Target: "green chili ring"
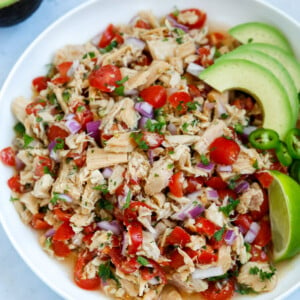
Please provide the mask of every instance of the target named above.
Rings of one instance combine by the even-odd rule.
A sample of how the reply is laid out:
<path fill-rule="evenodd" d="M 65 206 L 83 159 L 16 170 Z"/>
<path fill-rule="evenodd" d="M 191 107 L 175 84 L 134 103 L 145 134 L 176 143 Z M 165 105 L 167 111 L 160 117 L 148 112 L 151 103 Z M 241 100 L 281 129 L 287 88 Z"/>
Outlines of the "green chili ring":
<path fill-rule="evenodd" d="M 249 141 L 252 146 L 257 149 L 264 150 L 274 149 L 278 147 L 280 141 L 278 133 L 276 131 L 269 129 L 259 128 L 252 132 L 249 136 Z"/>
<path fill-rule="evenodd" d="M 295 160 L 290 168 L 290 176 L 294 179 L 300 184 L 300 160 Z"/>
<path fill-rule="evenodd" d="M 285 166 L 290 166 L 292 164 L 293 160 L 293 159 L 290 154 L 288 150 L 286 145 L 282 142 L 280 142 L 278 146 L 275 150 L 275 151 L 277 158 L 282 165 Z"/>
<path fill-rule="evenodd" d="M 287 133 L 286 140 L 287 147 L 290 154 L 294 159 L 300 159 L 300 129 L 294 128 Z"/>

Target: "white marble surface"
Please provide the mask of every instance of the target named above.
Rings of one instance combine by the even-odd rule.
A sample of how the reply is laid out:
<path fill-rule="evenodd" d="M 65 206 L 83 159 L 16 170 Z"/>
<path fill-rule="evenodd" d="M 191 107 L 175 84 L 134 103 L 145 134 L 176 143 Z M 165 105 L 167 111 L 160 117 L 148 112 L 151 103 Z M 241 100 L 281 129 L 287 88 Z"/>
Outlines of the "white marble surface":
<path fill-rule="evenodd" d="M 59 17 L 74 7 L 84 2 L 84 0 L 44 0 L 37 12 L 21 24 L 6 28 L 0 28 L 0 85 L 1 87 L 9 71 L 15 62 L 25 49 L 39 33 L 40 33 L 50 24 Z M 51 290 L 34 274 L 23 261 L 12 246 L 0 225 L 0 263 L 1 267 L 0 278 L 0 299 L 11 300 L 21 300 L 25 299 L 36 300 L 58 300 L 63 299 Z M 300 22 L 300 0 L 265 0 L 287 13 Z M 300 299 L 300 289 L 287 298 L 290 300 L 296 300 Z"/>

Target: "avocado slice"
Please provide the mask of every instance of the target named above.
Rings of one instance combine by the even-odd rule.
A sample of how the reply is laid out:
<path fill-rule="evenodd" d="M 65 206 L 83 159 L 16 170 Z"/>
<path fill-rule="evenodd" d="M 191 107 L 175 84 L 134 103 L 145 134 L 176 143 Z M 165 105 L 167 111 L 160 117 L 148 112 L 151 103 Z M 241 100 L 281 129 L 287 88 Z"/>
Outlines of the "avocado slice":
<path fill-rule="evenodd" d="M 0 0 L 0 26 L 8 26 L 16 24 L 22 21 L 28 17 L 38 8 L 42 1 L 43 0 Z"/>
<path fill-rule="evenodd" d="M 252 43 L 264 43 L 274 45 L 292 54 L 293 54 L 292 48 L 289 42 L 282 32 L 273 26 L 264 23 L 258 22 L 251 22 L 247 23 L 243 23 L 231 28 L 228 33 L 243 44 Z"/>
<path fill-rule="evenodd" d="M 300 64 L 295 58 L 295 57 L 287 53 L 281 49 L 275 46 L 269 44 L 261 43 L 250 43 L 252 44 L 247 44 L 247 48 L 250 50 L 255 50 L 263 52 L 279 61 L 286 69 L 289 73 L 293 80 L 298 92 L 300 91 Z"/>
<path fill-rule="evenodd" d="M 242 59 L 223 59 L 201 72 L 200 77 L 202 80 L 220 92 L 222 92 L 230 89 L 241 90 L 251 94 L 260 104 L 264 113 L 263 127 L 276 130 L 283 141 L 289 129 L 293 128 L 293 117 L 289 102 L 289 100 L 285 91 L 278 79 L 267 69 L 255 63 Z"/>
<path fill-rule="evenodd" d="M 284 88 L 289 99 L 291 109 L 293 113 L 294 117 L 294 124 L 296 124 L 298 118 L 299 104 L 297 90 L 291 77 L 285 68 L 280 62 L 264 53 L 256 50 L 248 49 L 248 45 L 242 45 L 233 51 L 226 54 L 216 61 L 219 61 L 225 59 L 245 59 L 253 62 L 258 64 L 272 72 L 275 77 L 282 83 L 283 88 Z"/>

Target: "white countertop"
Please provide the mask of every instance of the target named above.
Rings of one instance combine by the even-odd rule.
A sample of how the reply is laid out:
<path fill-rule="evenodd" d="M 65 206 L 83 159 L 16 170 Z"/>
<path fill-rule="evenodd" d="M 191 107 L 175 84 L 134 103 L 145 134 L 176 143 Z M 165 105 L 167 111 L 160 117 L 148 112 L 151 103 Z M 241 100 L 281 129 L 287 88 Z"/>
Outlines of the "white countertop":
<path fill-rule="evenodd" d="M 39 9 L 27 20 L 15 26 L 4 28 L 0 28 L 0 86 L 2 86 L 5 78 L 15 62 L 29 44 L 50 24 L 59 17 L 74 7 L 84 2 L 86 0 L 44 0 Z M 29 268 L 23 261 L 12 246 L 0 225 L 0 260 L 1 264 L 0 281 L 0 299 L 11 300 L 22 300 L 26 299 L 35 300 L 58 300 L 63 299 L 45 285 Z M 300 0 L 265 0 L 287 13 L 300 22 Z M 296 300 L 300 299 L 300 289 L 287 298 L 290 300 Z M 6 199 L 0 199 L 2 201 Z"/>

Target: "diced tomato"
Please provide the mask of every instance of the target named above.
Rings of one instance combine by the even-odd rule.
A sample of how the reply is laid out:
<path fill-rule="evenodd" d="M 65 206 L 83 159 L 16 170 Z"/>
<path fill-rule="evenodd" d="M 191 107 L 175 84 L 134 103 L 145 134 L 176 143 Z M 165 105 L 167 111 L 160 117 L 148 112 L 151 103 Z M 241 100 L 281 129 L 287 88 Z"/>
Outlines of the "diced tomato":
<path fill-rule="evenodd" d="M 192 98 L 199 97 L 202 95 L 202 94 L 199 88 L 196 86 L 192 84 L 188 84 L 189 92 L 189 93 Z"/>
<path fill-rule="evenodd" d="M 166 275 L 162 268 L 153 260 L 152 259 L 148 259 L 149 263 L 151 264 L 153 268 L 142 268 L 140 272 L 141 272 L 141 276 L 143 279 L 148 281 L 155 277 L 159 277 L 164 285 L 167 281 Z"/>
<path fill-rule="evenodd" d="M 117 267 L 121 270 L 120 271 L 126 274 L 130 274 L 134 272 L 139 269 L 140 265 L 137 261 L 137 259 L 135 258 L 127 258 L 127 259 L 122 261 L 121 265 Z"/>
<path fill-rule="evenodd" d="M 100 278 L 96 275 L 92 278 L 87 278 L 84 274 L 84 267 L 93 259 L 93 255 L 86 250 L 83 251 L 79 253 L 75 264 L 74 273 L 74 280 L 75 282 L 80 288 L 88 290 L 94 290 L 100 287 L 100 282 L 101 284 Z"/>
<path fill-rule="evenodd" d="M 69 152 L 66 157 L 68 158 L 72 158 L 77 167 L 80 168 L 85 164 L 86 160 L 86 154 L 84 153 Z"/>
<path fill-rule="evenodd" d="M 226 182 L 222 180 L 222 178 L 214 176 L 212 177 L 210 177 L 205 183 L 207 186 L 217 190 L 224 189 L 228 188 L 227 187 L 227 183 Z"/>
<path fill-rule="evenodd" d="M 38 160 L 34 167 L 34 173 L 35 177 L 41 178 L 39 177 L 41 177 L 49 171 L 53 170 L 52 169 L 52 160 L 48 157 L 42 156 L 38 156 Z"/>
<path fill-rule="evenodd" d="M 210 55 L 211 51 L 208 47 L 199 47 L 197 51 L 198 54 L 202 57 L 202 56 L 206 56 Z"/>
<path fill-rule="evenodd" d="M 171 193 L 176 197 L 183 197 L 183 180 L 184 182 L 183 171 L 182 173 L 181 171 L 174 174 L 173 174 L 171 178 L 168 186 L 170 190 Z"/>
<path fill-rule="evenodd" d="M 211 143 L 209 147 L 210 153 L 210 159 L 216 163 L 218 164 L 229 165 L 233 164 L 236 160 L 237 159 L 240 152 L 240 147 L 234 140 L 228 139 L 224 137 L 220 137 L 218 138 L 217 138 Z"/>
<path fill-rule="evenodd" d="M 150 65 L 152 61 L 152 57 L 149 54 L 145 53 L 141 55 L 138 59 L 136 63 L 137 65 L 142 66 L 148 66 Z"/>
<path fill-rule="evenodd" d="M 32 84 L 34 88 L 37 92 L 39 92 L 47 88 L 47 83 L 50 79 L 49 78 L 44 76 L 39 76 L 41 77 L 35 77 L 37 78 L 33 79 Z"/>
<path fill-rule="evenodd" d="M 55 233 L 53 237 L 53 240 L 61 241 L 65 241 L 71 239 L 75 234 L 71 226 L 70 227 L 70 223 L 66 221 L 67 222 L 62 223 L 58 228 Z"/>
<path fill-rule="evenodd" d="M 257 221 L 261 219 L 266 215 L 268 214 L 269 208 L 268 196 L 266 191 L 264 190 L 262 190 L 264 198 L 263 202 L 262 203 L 259 208 L 259 210 L 252 210 L 251 213 L 252 219 L 255 221 Z"/>
<path fill-rule="evenodd" d="M 37 100 L 39 101 L 35 101 L 30 103 L 26 106 L 25 110 L 28 115 L 33 114 L 35 115 L 46 106 L 46 101 L 44 100 Z"/>
<path fill-rule="evenodd" d="M 94 233 L 89 233 L 85 235 L 84 236 L 82 239 L 82 241 L 88 245 L 90 245 L 92 243 L 92 239 L 94 235 Z"/>
<path fill-rule="evenodd" d="M 204 234 L 210 236 L 208 237 L 212 237 L 216 231 L 217 231 L 221 228 L 220 227 L 214 224 L 214 223 L 203 217 L 198 217 L 196 220 L 196 229 L 199 234 Z"/>
<path fill-rule="evenodd" d="M 207 284 L 209 284 L 208 289 L 200 293 L 202 297 L 208 300 L 228 300 L 232 298 L 234 293 L 234 282 L 232 279 L 228 279 L 230 280 L 224 281 L 224 284 L 217 284 L 220 282 L 212 282 L 212 281 Z"/>
<path fill-rule="evenodd" d="M 65 76 L 60 76 L 58 77 L 57 77 L 51 80 L 52 83 L 56 85 L 64 84 L 68 82 L 69 82 L 70 78 L 71 77 Z"/>
<path fill-rule="evenodd" d="M 122 184 L 118 186 L 115 192 L 115 195 L 118 196 L 125 196 L 125 184 Z"/>
<path fill-rule="evenodd" d="M 263 172 L 257 172 L 256 171 L 255 176 L 263 188 L 268 188 L 271 184 L 273 180 L 273 177 L 267 172 L 261 171 Z"/>
<path fill-rule="evenodd" d="M 130 222 L 129 226 L 127 227 L 129 235 L 130 235 L 131 243 L 128 247 L 128 253 L 131 254 L 135 254 L 138 250 L 142 244 L 143 238 L 142 230 L 142 226 L 139 222 L 133 221 L 134 222 Z"/>
<path fill-rule="evenodd" d="M 198 254 L 198 251 L 195 251 L 190 248 L 184 248 L 183 250 L 187 253 L 192 260 L 195 260 L 198 256 L 199 252 Z"/>
<path fill-rule="evenodd" d="M 282 173 L 287 174 L 288 174 L 288 168 L 287 166 L 283 166 L 280 162 L 277 161 L 277 162 L 272 163 L 271 167 L 270 165 L 270 170 L 276 170 Z"/>
<path fill-rule="evenodd" d="M 252 256 L 251 255 L 250 261 L 257 262 L 266 262 L 268 261 L 268 257 L 266 253 L 259 247 L 257 247 L 254 245 L 255 246 L 251 246 L 251 250 L 250 252 Z"/>
<path fill-rule="evenodd" d="M 69 136 L 69 133 L 67 131 L 56 125 L 52 125 L 48 128 L 47 135 L 48 139 L 50 142 L 55 140 L 59 138 L 64 140 L 65 138 Z"/>
<path fill-rule="evenodd" d="M 81 112 L 77 112 L 75 117 L 82 126 L 83 129 L 86 129 L 86 124 L 92 121 L 93 121 L 94 117 L 93 112 L 87 109 L 85 109 Z"/>
<path fill-rule="evenodd" d="M 185 231 L 182 227 L 176 226 L 170 234 L 166 239 L 166 243 L 170 245 L 179 245 L 183 247 L 188 243 L 191 241 L 190 235 Z"/>
<path fill-rule="evenodd" d="M 239 98 L 234 100 L 232 104 L 233 105 L 240 109 L 244 109 L 248 111 L 251 111 L 254 107 L 254 102 L 252 98 L 251 97 L 247 97 L 245 98 Z"/>
<path fill-rule="evenodd" d="M 18 175 L 16 175 L 12 177 L 8 180 L 8 183 L 7 181 L 9 187 L 12 191 L 17 193 L 21 193 L 23 188 L 20 182 L 20 176 Z"/>
<path fill-rule="evenodd" d="M 103 48 L 107 47 L 114 39 L 119 43 L 117 44 L 122 44 L 124 40 L 114 25 L 110 24 L 109 24 L 103 33 L 99 42 L 98 47 Z"/>
<path fill-rule="evenodd" d="M 166 90 L 163 86 L 159 85 L 154 85 L 144 89 L 140 92 L 140 97 L 145 101 L 152 105 L 155 109 L 160 108 L 166 104 L 167 98 L 167 94 Z"/>
<path fill-rule="evenodd" d="M 205 180 L 205 178 L 203 177 L 188 177 L 186 178 L 187 182 L 187 186 L 184 191 L 184 194 L 189 194 L 194 192 L 198 190 L 204 184 Z"/>
<path fill-rule="evenodd" d="M 118 86 L 117 81 L 119 81 L 122 79 L 122 75 L 120 70 L 117 66 L 113 65 L 105 65 L 91 72 L 89 76 L 89 81 L 91 86 L 96 88 L 103 92 L 111 92 Z"/>
<path fill-rule="evenodd" d="M 56 256 L 63 257 L 67 257 L 71 252 L 67 244 L 66 244 L 62 241 L 52 240 L 52 248 Z"/>
<path fill-rule="evenodd" d="M 267 220 L 263 220 L 259 222 L 260 228 L 260 229 L 253 243 L 254 244 L 259 246 L 264 247 L 271 241 L 271 235 L 270 222 Z"/>
<path fill-rule="evenodd" d="M 15 166 L 16 161 L 15 160 L 15 152 L 12 147 L 8 147 L 3 149 L 0 151 L 0 156 L 2 163 L 8 166 Z"/>
<path fill-rule="evenodd" d="M 182 91 L 178 92 L 176 92 L 170 95 L 168 99 L 169 103 L 181 113 L 185 113 L 187 110 L 187 106 L 186 104 L 192 101 L 192 100 L 191 96 L 187 93 Z"/>
<path fill-rule="evenodd" d="M 239 214 L 233 222 L 235 225 L 239 227 L 240 231 L 244 234 L 248 231 L 253 220 L 252 220 L 251 216 L 250 216 L 246 214 Z"/>
<path fill-rule="evenodd" d="M 170 260 L 170 267 L 174 269 L 178 269 L 180 267 L 185 264 L 184 261 L 184 260 L 183 256 L 179 253 L 177 249 L 175 249 L 168 257 Z"/>
<path fill-rule="evenodd" d="M 32 219 L 31 221 L 31 225 L 34 229 L 41 230 L 50 229 L 51 227 L 51 225 L 49 224 L 44 220 L 45 214 L 41 213 L 36 213 L 38 214 L 34 214 Z"/>
<path fill-rule="evenodd" d="M 69 221 L 72 215 L 73 214 L 69 211 L 62 210 L 62 209 L 57 206 L 56 205 L 53 209 L 53 211 L 57 218 L 61 221 Z"/>
<path fill-rule="evenodd" d="M 83 232 L 86 234 L 93 233 L 99 229 L 97 226 L 98 225 L 94 222 L 90 224 L 91 225 L 86 226 L 83 228 Z"/>
<path fill-rule="evenodd" d="M 222 41 L 223 41 L 225 37 L 223 33 L 217 32 L 213 32 L 208 35 L 209 43 L 210 45 L 220 47 L 222 45 Z"/>
<path fill-rule="evenodd" d="M 129 207 L 124 210 L 124 217 L 127 223 L 128 222 L 132 220 L 136 220 L 138 215 L 138 208 L 141 207 L 145 207 L 149 209 L 153 209 L 150 206 L 143 202 L 137 201 L 131 201 Z"/>
<path fill-rule="evenodd" d="M 134 27 L 139 28 L 146 29 L 150 29 L 152 28 L 150 24 L 140 19 L 138 20 L 136 21 L 138 22 L 136 22 Z"/>
<path fill-rule="evenodd" d="M 237 195 L 233 190 L 229 189 L 219 189 L 218 192 L 219 198 L 223 200 L 226 197 L 230 197 L 234 199 L 237 199 Z"/>
<path fill-rule="evenodd" d="M 61 63 L 55 67 L 57 68 L 57 69 L 61 76 L 66 77 L 67 77 L 67 74 L 69 70 L 73 64 L 73 62 L 67 62 L 69 61 Z"/>
<path fill-rule="evenodd" d="M 163 135 L 153 132 L 148 132 L 144 131 L 146 132 L 142 132 L 142 140 L 147 144 L 149 148 L 156 148 L 160 146 L 164 140 Z"/>
<path fill-rule="evenodd" d="M 217 261 L 218 257 L 217 254 L 213 253 L 212 249 L 208 249 L 204 250 L 201 250 L 201 251 L 198 255 L 197 259 L 199 264 L 209 264 Z"/>
<path fill-rule="evenodd" d="M 180 11 L 181 14 L 188 13 L 192 13 L 197 16 L 197 18 L 195 22 L 191 24 L 189 22 L 185 23 L 186 22 L 182 22 L 180 23 L 186 26 L 190 29 L 198 29 L 202 28 L 205 23 L 206 19 L 206 13 L 198 9 L 193 8 L 191 9 L 187 9 Z M 174 17 L 178 20 L 176 16 L 172 15 Z"/>

